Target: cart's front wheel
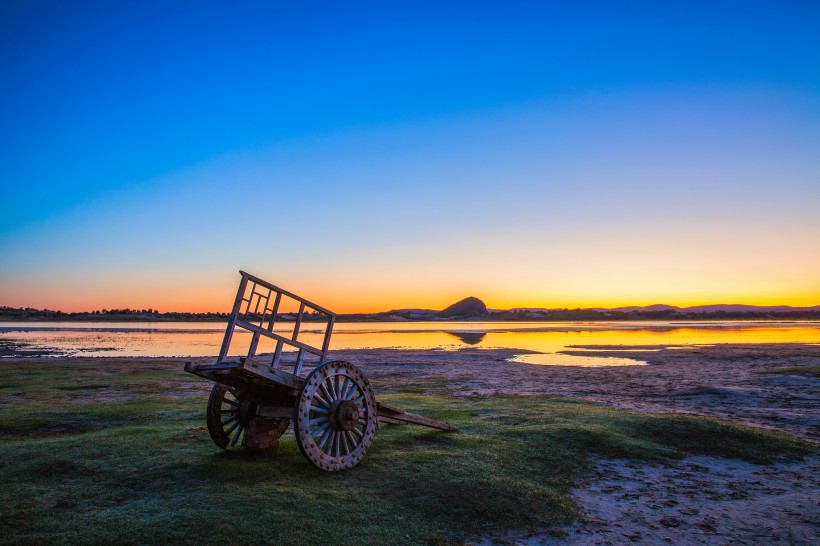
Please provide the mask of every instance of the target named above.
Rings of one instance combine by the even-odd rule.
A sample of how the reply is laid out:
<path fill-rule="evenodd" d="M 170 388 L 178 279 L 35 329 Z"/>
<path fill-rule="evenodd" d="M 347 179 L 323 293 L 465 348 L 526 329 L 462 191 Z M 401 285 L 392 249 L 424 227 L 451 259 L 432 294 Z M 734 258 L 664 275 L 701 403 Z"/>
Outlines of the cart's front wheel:
<path fill-rule="evenodd" d="M 256 450 L 272 447 L 289 425 L 289 419 L 265 419 L 257 417 L 257 405 L 244 397 L 240 391 L 222 384 L 215 383 L 208 400 L 207 413 L 207 423 L 209 434 L 216 445 L 224 449 L 230 447 L 241 446 Z"/>
<path fill-rule="evenodd" d="M 355 466 L 367 452 L 377 428 L 377 409 L 373 391 L 365 375 L 354 365 L 341 361 L 332 361 L 320 365 L 309 374 L 301 388 L 298 398 L 294 423 L 296 439 L 301 451 L 312 464 L 325 471 L 338 471 Z"/>

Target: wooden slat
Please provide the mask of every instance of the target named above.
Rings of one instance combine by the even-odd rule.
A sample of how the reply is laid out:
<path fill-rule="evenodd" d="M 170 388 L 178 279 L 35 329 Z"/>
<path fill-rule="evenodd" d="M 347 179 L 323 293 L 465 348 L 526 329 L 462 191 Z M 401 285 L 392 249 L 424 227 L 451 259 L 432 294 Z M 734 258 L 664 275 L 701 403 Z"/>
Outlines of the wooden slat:
<path fill-rule="evenodd" d="M 267 329 L 270 333 L 273 329 L 277 313 L 280 305 L 282 293 L 277 293 L 274 303 L 273 310 L 272 308 L 271 317 Z"/>
<path fill-rule="evenodd" d="M 330 316 L 326 330 L 322 348 L 321 358 L 324 361 L 329 348 L 330 341 L 333 329 L 335 322 L 335 316 Z"/>
<path fill-rule="evenodd" d="M 337 316 L 333 312 L 286 290 L 280 288 L 272 284 L 246 272 L 240 270 L 240 274 L 254 282 L 274 291 L 279 292 L 329 316 Z"/>
<path fill-rule="evenodd" d="M 227 326 L 226 331 L 217 361 L 219 363 L 221 363 L 227 355 L 235 326 L 238 313 L 242 303 L 245 289 L 247 285 L 247 278 L 243 275 L 237 294 L 230 318 Z"/>
<path fill-rule="evenodd" d="M 283 346 L 283 340 L 278 340 L 275 351 L 272 359 L 271 366 L 272 369 L 278 369 L 281 357 Z"/>
<path fill-rule="evenodd" d="M 262 300 L 262 296 L 260 293 L 256 292 L 256 285 L 254 285 L 251 295 L 251 302 L 253 299 L 253 295 L 257 296 L 257 300 L 254 309 L 253 313 L 249 314 L 257 315 Z M 250 309 L 250 304 L 248 307 L 248 312 Z"/>
<path fill-rule="evenodd" d="M 305 309 L 305 304 L 301 302 L 297 317 L 296 322 L 293 329 L 292 340 L 295 341 L 297 340 L 302 321 Z"/>
<path fill-rule="evenodd" d="M 258 345 L 260 334 L 258 333 L 254 333 L 250 344 L 248 353 L 246 358 L 252 358 L 256 354 L 256 350 Z"/>
<path fill-rule="evenodd" d="M 185 372 L 194 373 L 202 371 L 221 370 L 225 370 L 236 369 L 240 367 L 239 363 L 235 362 L 226 362 L 214 364 L 209 364 L 197 365 L 190 362 L 185 363 Z"/>
<path fill-rule="evenodd" d="M 302 379 L 290 373 L 276 369 L 271 369 L 266 366 L 259 366 L 247 360 L 241 368 L 246 371 L 291 388 L 298 389 L 302 383 Z"/>
<path fill-rule="evenodd" d="M 255 325 L 239 319 L 236 320 L 236 325 L 246 329 L 252 332 L 256 332 L 268 337 L 278 340 L 280 340 L 287 344 L 303 349 L 313 354 L 320 355 L 322 354 L 321 350 L 299 341 L 295 341 L 275 333 L 259 327 Z"/>
<path fill-rule="evenodd" d="M 304 355 L 304 350 L 300 349 L 298 352 L 298 354 L 296 362 L 294 366 L 294 375 L 300 375 L 303 363 Z"/>

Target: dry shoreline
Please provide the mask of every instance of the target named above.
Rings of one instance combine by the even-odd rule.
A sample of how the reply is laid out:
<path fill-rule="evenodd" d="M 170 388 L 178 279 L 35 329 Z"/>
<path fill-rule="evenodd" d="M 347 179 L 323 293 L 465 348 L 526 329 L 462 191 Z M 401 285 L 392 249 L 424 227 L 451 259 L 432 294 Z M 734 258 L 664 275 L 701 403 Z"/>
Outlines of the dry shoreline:
<path fill-rule="evenodd" d="M 353 362 L 364 370 L 378 392 L 421 392 L 450 396 L 525 395 L 553 395 L 577 398 L 602 405 L 640 411 L 677 412 L 716 417 L 787 432 L 820 446 L 820 381 L 811 374 L 782 375 L 757 373 L 767 369 L 820 365 L 820 346 L 801 344 L 694 346 L 646 352 L 637 347 L 599 347 L 595 355 L 627 357 L 648 361 L 649 365 L 598 367 L 545 366 L 506 361 L 512 356 L 527 351 L 464 349 L 457 351 L 418 350 L 377 350 L 333 351 L 329 357 Z M 815 456 L 801 462 L 763 465 L 700 456 L 660 463 L 597 459 L 591 478 L 573 493 L 586 516 L 569 530 L 566 537 L 509 534 L 506 541 L 517 544 L 617 544 L 622 543 L 675 544 L 820 544 L 820 457 Z M 117 362 L 125 366 L 138 366 L 140 361 L 166 361 L 172 369 L 191 359 L 123 358 L 77 358 L 84 361 Z M 190 382 L 168 384 L 181 396 L 206 396 L 209 385 L 192 377 Z M 74 360 L 70 358 L 42 358 L 43 364 Z M 92 394 L 104 402 L 111 393 L 100 391 Z M 15 359 L 2 359 L 0 365 L 14 365 Z M 192 359 L 210 363 L 212 358 Z M 491 539 L 475 540 L 488 545 Z"/>

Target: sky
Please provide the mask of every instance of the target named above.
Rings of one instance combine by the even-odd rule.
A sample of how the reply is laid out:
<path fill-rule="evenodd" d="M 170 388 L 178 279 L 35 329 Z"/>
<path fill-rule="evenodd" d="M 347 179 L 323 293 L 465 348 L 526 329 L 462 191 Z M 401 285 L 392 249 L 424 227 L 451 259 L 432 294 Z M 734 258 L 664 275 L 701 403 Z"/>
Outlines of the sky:
<path fill-rule="evenodd" d="M 346 2 L 52 2 L 4 0 L 0 12 L 0 305 L 73 311 L 123 307 L 189 311 L 229 310 L 241 268 L 338 312 L 369 312 L 412 307 L 440 309 L 470 294 L 494 308 L 726 303 L 820 305 L 820 6 L 814 2 Z"/>

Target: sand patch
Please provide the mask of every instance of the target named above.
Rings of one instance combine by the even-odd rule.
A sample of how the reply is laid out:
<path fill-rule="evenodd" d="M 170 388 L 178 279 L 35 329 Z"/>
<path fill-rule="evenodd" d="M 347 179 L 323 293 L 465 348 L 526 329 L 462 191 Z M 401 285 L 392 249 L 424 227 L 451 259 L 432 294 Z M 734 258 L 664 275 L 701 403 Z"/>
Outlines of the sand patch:
<path fill-rule="evenodd" d="M 548 536 L 517 538 L 519 544 L 620 544 L 632 542 L 647 544 L 820 544 L 820 458 L 815 457 L 805 462 L 769 465 L 757 465 L 740 461 L 697 456 L 665 464 L 651 464 L 617 460 L 599 460 L 596 465 L 597 478 L 573 493 L 586 514 L 581 522 L 569 529 L 567 537 L 559 539 Z"/>

